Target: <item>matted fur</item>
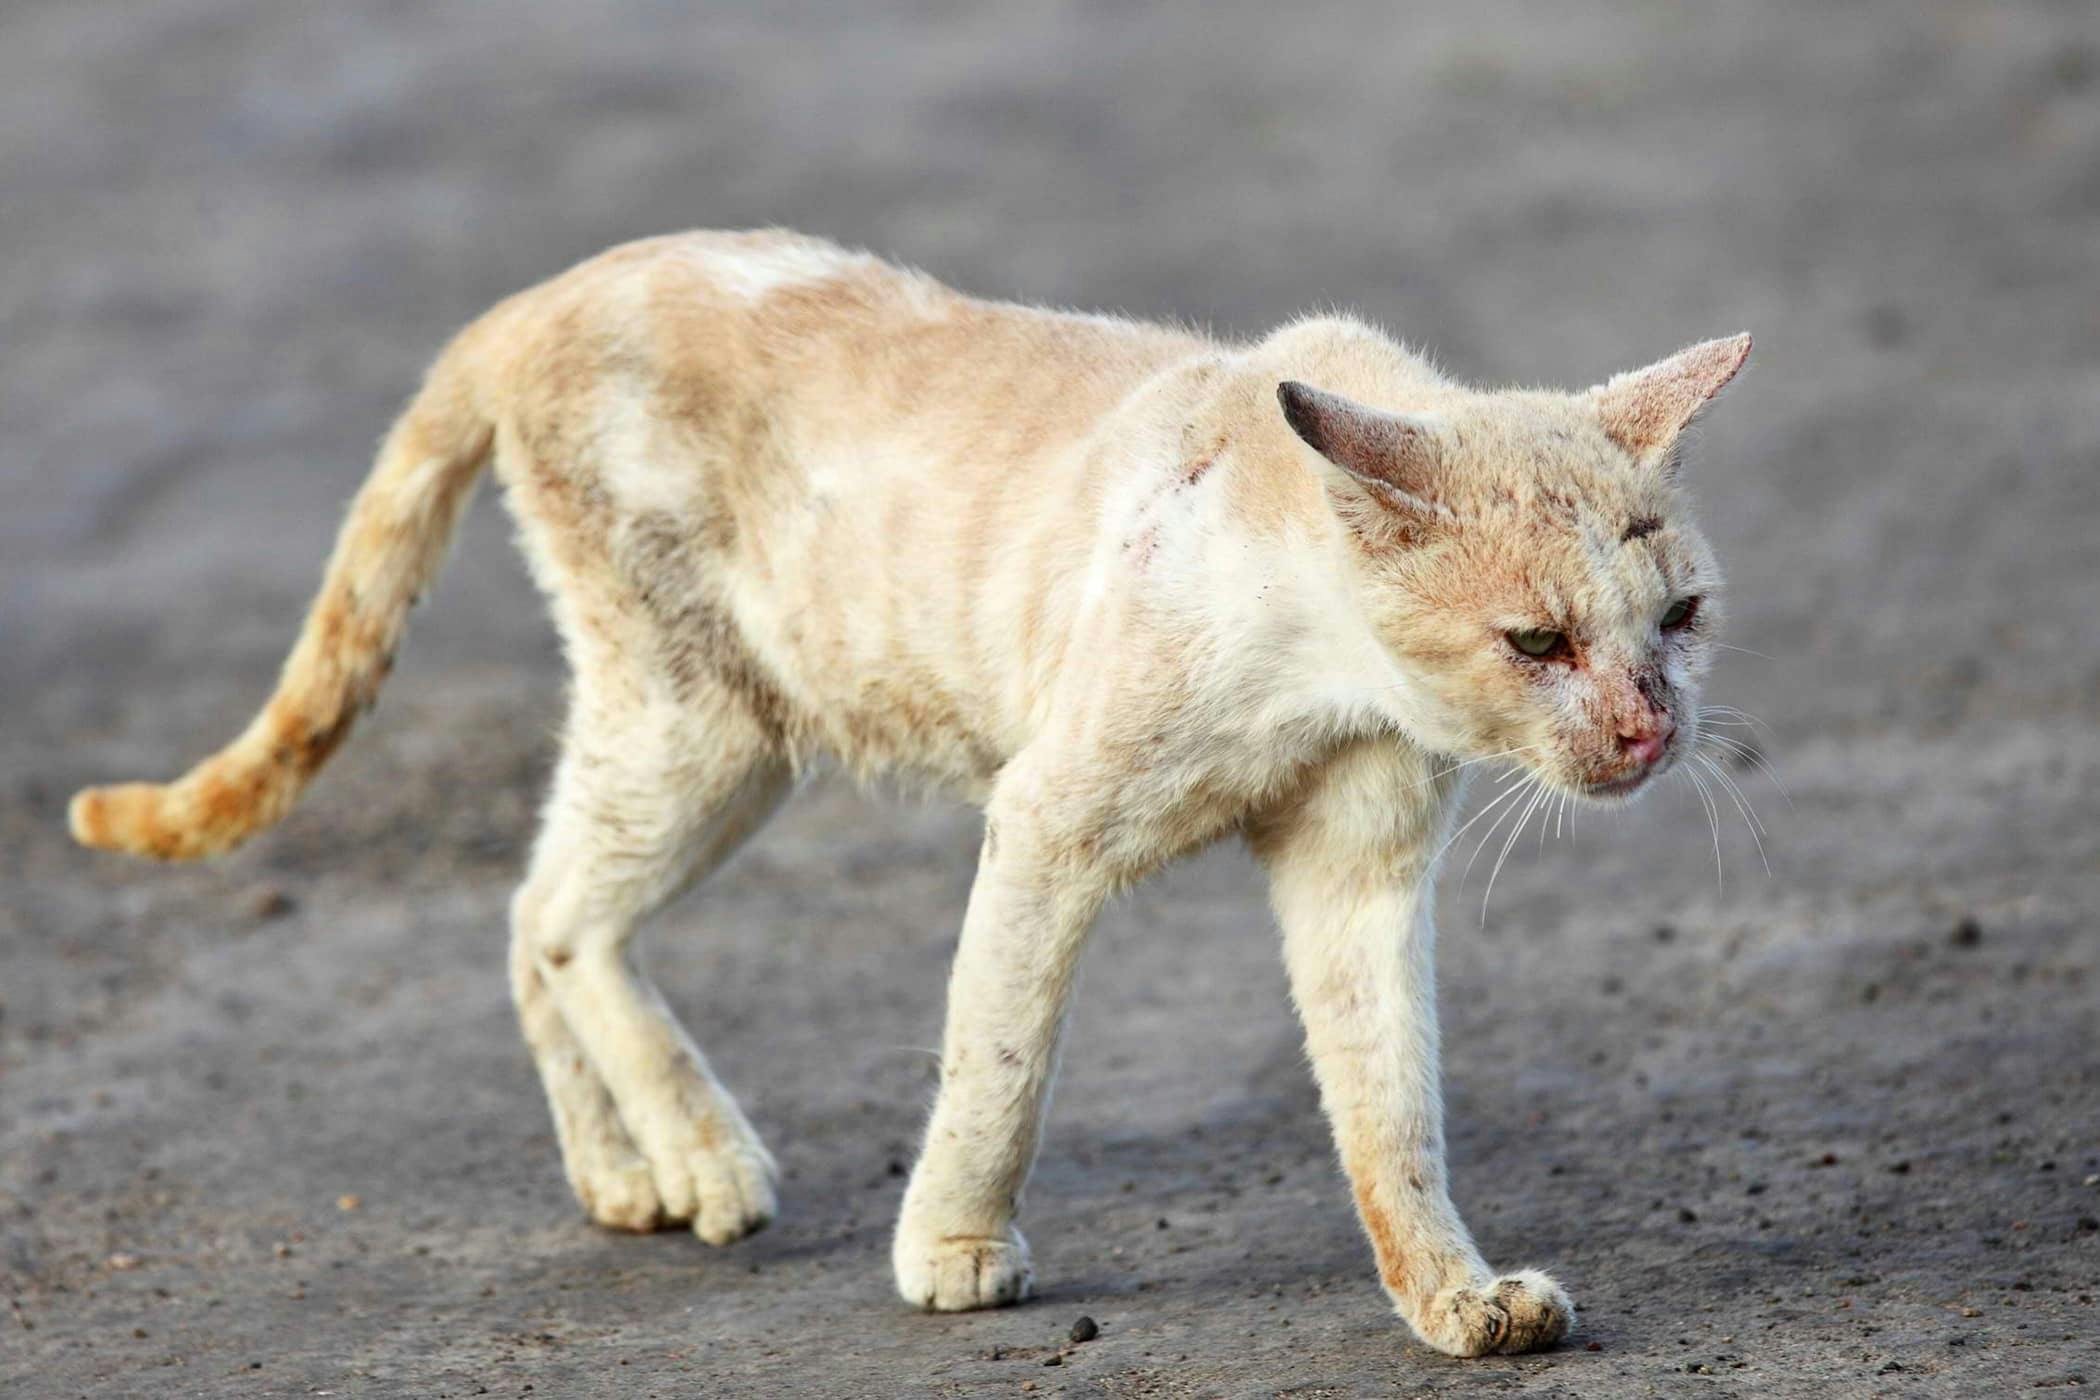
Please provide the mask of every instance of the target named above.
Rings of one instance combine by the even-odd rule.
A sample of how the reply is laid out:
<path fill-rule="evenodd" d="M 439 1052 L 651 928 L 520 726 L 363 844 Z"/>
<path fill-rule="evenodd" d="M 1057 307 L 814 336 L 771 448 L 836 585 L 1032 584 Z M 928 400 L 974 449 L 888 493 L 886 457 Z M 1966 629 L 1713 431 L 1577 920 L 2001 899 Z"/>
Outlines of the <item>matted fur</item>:
<path fill-rule="evenodd" d="M 82 843 L 170 859 L 216 855 L 282 817 L 375 694 L 482 465 L 492 459 L 575 669 L 575 699 L 543 830 L 515 905 L 511 981 L 578 1196 L 596 1221 L 633 1230 L 678 1223 L 719 1244 L 764 1225 L 775 1210 L 771 1156 L 625 950 L 641 919 L 756 830 L 812 758 L 942 782 L 984 806 L 985 842 L 950 986 L 942 1087 L 895 1238 L 894 1268 L 906 1299 L 939 1310 L 1013 1302 L 1032 1286 L 1027 1247 L 1013 1224 L 1035 1149 L 1074 966 L 1094 913 L 1114 891 L 1223 834 L 1241 833 L 1268 870 L 1322 1097 L 1387 1291 L 1422 1340 L 1459 1356 L 1548 1346 L 1572 1324 L 1566 1295 L 1539 1272 L 1494 1275 L 1450 1204 L 1444 1175 L 1429 879 L 1463 786 L 1458 761 L 1505 756 L 1560 793 L 1615 801 L 1688 748 L 1717 615 L 1715 566 L 1673 482 L 1677 434 L 1744 361 L 1749 338 L 1711 342 L 1582 394 L 1469 389 L 1359 321 L 1318 317 L 1244 345 L 1134 322 L 987 302 L 819 240 L 771 232 L 686 234 L 623 246 L 498 306 L 455 340 L 389 438 L 349 514 L 315 605 L 269 705 L 236 741 L 176 782 L 83 791 L 69 816 Z M 1514 642 L 1550 634 L 1554 650 L 1534 657 Z"/>

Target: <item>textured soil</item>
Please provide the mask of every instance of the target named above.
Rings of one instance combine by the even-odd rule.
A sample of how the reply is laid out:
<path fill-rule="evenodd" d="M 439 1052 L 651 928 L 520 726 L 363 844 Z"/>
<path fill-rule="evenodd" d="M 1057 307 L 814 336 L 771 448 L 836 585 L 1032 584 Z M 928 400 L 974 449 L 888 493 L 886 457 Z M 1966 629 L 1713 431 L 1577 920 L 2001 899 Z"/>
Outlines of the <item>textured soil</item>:
<path fill-rule="evenodd" d="M 25 1396 L 500 1395 L 1979 1395 L 2100 1381 L 2100 25 L 2083 3 L 1648 5 L 1207 6 L 794 7 L 708 18 L 679 5 L 11 3 L 0 16 L 0 1346 L 0 1393 Z M 1485 866 L 1446 872 L 1443 976 L 1455 1193 L 1492 1260 L 1554 1268 L 1584 1309 L 1578 1334 L 1552 1354 L 1457 1363 L 1413 1345 L 1379 1293 L 1318 1113 L 1257 878 L 1230 848 L 1177 868 L 1112 911 L 1091 954 L 1047 1146 L 1026 1209 L 1043 1298 L 997 1314 L 922 1317 L 892 1296 L 885 1241 L 928 1092 L 943 980 L 978 840 L 969 811 L 818 784 L 652 940 L 660 976 L 785 1166 L 782 1220 L 734 1249 L 594 1231 L 571 1203 L 503 983 L 503 926 L 562 704 L 561 663 L 493 499 L 482 500 L 378 714 L 285 827 L 216 866 L 163 870 L 70 848 L 61 807 L 80 782 L 167 774 L 228 737 L 266 692 L 373 441 L 445 336 L 491 301 L 615 240 L 688 226 L 771 222 L 871 245 L 975 290 L 1258 330 L 1306 307 L 1354 304 L 1473 378 L 1582 385 L 1703 336 L 1753 330 L 1755 365 L 1713 417 L 1690 468 L 1733 582 L 1732 651 L 1709 694 L 1764 718 L 1757 742 L 1791 798 L 1746 764 L 1772 873 L 1724 803 L 1720 856 L 1688 788 L 1515 850 L 1482 917 Z"/>

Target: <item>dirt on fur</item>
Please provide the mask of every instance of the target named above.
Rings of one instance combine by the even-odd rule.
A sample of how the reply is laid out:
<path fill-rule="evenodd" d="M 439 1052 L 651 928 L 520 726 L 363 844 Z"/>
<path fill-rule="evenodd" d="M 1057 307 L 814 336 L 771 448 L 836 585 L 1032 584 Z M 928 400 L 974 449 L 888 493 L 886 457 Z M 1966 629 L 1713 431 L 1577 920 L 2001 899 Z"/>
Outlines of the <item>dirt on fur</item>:
<path fill-rule="evenodd" d="M 0 1391 L 12 1395 L 1398 1396 L 1436 1393 L 1964 1396 L 2100 1383 L 2100 141 L 2100 33 L 2085 7 L 2053 3 L 1659 6 L 749 7 L 171 3 L 119 8 L 35 0 L 0 25 L 0 1299 Z M 1454 1194 L 1492 1261 L 1552 1268 L 1582 1309 L 1571 1341 L 1544 1355 L 1456 1363 L 1412 1343 L 1380 1293 L 1315 1101 L 1259 881 L 1232 848 L 1179 867 L 1112 910 L 1091 953 L 1044 1154 L 1025 1209 L 1042 1299 L 998 1313 L 924 1317 L 893 1296 L 886 1240 L 930 1089 L 943 983 L 979 838 L 971 812 L 820 783 L 649 940 L 662 981 L 784 1166 L 781 1221 L 734 1249 L 590 1229 L 571 1200 L 504 986 L 504 923 L 561 713 L 562 663 L 493 501 L 483 498 L 377 712 L 285 825 L 224 863 L 164 869 L 71 847 L 62 804 L 81 783 L 170 775 L 235 732 L 266 694 L 376 439 L 446 336 L 494 300 L 614 241 L 684 227 L 783 224 L 873 247 L 975 291 L 1260 330 L 1303 309 L 1352 304 L 1470 378 L 1579 386 L 1707 336 L 1754 331 L 1754 363 L 1705 428 L 1687 469 L 1732 580 L 1730 652 L 1707 696 L 1761 717 L 1736 776 L 1761 816 L 1769 871 L 1725 798 L 1719 846 L 1688 787 L 1517 845 L 1483 913 L 1484 867 L 1451 861 L 1441 891 Z"/>

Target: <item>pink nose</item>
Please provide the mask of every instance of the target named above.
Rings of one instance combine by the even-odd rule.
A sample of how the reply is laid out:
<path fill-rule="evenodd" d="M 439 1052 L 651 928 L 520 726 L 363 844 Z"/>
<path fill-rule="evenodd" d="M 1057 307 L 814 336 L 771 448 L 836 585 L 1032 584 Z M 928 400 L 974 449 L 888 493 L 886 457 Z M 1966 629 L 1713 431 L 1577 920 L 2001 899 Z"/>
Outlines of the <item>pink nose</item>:
<path fill-rule="evenodd" d="M 1652 765 L 1662 756 L 1676 728 L 1673 720 L 1666 715 L 1652 713 L 1627 732 L 1622 730 L 1619 737 L 1621 750 L 1634 769 L 1644 769 Z"/>

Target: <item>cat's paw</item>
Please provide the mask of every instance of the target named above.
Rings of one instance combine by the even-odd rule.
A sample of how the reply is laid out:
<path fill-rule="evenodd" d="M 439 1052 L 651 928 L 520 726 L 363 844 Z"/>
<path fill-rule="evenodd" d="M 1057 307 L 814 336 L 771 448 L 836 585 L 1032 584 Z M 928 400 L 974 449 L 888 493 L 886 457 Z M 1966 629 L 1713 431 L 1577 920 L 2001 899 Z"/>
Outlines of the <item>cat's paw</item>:
<path fill-rule="evenodd" d="M 1018 1231 L 1010 1228 L 1003 1237 L 963 1236 L 931 1236 L 921 1239 L 901 1227 L 892 1254 L 899 1294 L 909 1303 L 931 1311 L 962 1311 L 1002 1306 L 1022 1301 L 1033 1293 L 1033 1273 L 1027 1244 Z"/>
<path fill-rule="evenodd" d="M 738 1143 L 719 1149 L 686 1151 L 663 1158 L 651 1157 L 652 1172 L 666 1218 L 673 1223 L 689 1223 L 694 1234 L 709 1245 L 726 1245 L 763 1229 L 777 1214 L 773 1162 L 760 1146 Z"/>
<path fill-rule="evenodd" d="M 639 1233 L 653 1232 L 666 1222 L 650 1167 L 642 1159 L 630 1155 L 618 1160 L 608 1160 L 585 1165 L 572 1165 L 569 1172 L 570 1185 L 590 1221 L 604 1228 Z"/>
<path fill-rule="evenodd" d="M 1559 1341 L 1573 1327 L 1574 1309 L 1563 1289 L 1545 1273 L 1528 1269 L 1481 1284 L 1447 1288 L 1435 1294 L 1419 1317 L 1410 1320 L 1422 1341 L 1449 1355 L 1472 1358 L 1492 1353 L 1509 1354 L 1541 1350 Z"/>
<path fill-rule="evenodd" d="M 636 1153 L 596 1154 L 591 1162 L 571 1164 L 569 1174 L 573 1190 L 592 1222 L 607 1228 L 635 1232 L 689 1225 L 695 1235 L 711 1245 L 726 1245 L 764 1228 L 777 1214 L 773 1165 L 762 1147 L 737 1144 L 727 1148 L 667 1151 L 645 1158 Z"/>

